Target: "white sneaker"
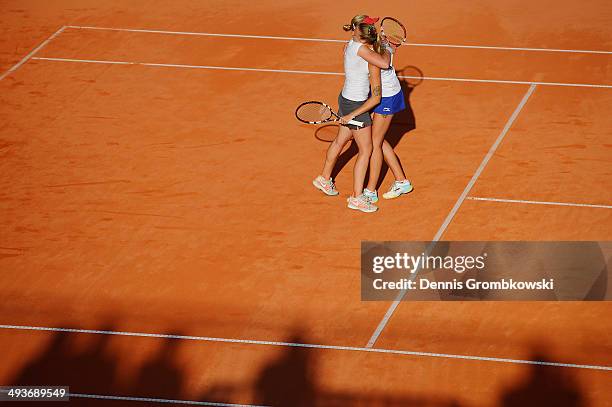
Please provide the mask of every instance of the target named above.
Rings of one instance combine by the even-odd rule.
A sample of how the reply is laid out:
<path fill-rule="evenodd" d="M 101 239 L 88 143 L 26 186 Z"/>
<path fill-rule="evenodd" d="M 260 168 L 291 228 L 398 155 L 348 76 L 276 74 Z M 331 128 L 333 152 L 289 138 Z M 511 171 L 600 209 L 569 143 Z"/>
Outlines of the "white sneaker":
<path fill-rule="evenodd" d="M 335 196 L 339 194 L 335 187 L 334 183 L 332 179 L 327 180 L 322 176 L 320 175 L 312 181 L 313 185 L 327 195 L 331 196 Z"/>
<path fill-rule="evenodd" d="M 394 181 L 389 191 L 383 194 L 383 198 L 387 199 L 391 199 L 396 198 L 403 194 L 407 194 L 413 190 L 413 187 L 409 180 L 404 180 L 402 181 Z"/>

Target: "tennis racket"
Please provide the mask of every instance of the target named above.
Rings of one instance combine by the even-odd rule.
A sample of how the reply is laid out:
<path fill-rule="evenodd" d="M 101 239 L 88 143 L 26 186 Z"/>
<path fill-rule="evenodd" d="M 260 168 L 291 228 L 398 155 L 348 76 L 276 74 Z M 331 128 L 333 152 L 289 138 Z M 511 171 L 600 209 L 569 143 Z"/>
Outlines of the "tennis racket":
<path fill-rule="evenodd" d="M 381 35 L 385 37 L 390 43 L 396 46 L 402 45 L 406 40 L 406 30 L 403 24 L 397 20 L 393 18 L 389 17 L 385 17 L 381 22 Z"/>
<path fill-rule="evenodd" d="M 334 121 L 338 122 L 340 118 L 327 104 L 316 101 L 310 101 L 302 103 L 298 106 L 295 112 L 295 115 L 298 120 L 304 123 L 311 124 L 320 124 Z M 364 123 L 355 120 L 351 120 L 347 123 L 359 127 L 363 127 Z"/>

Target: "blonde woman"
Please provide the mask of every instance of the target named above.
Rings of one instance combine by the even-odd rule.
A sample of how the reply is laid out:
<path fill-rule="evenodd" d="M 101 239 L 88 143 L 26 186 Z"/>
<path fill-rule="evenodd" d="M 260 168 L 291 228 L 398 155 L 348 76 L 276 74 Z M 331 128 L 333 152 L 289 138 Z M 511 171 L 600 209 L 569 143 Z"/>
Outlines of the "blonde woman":
<path fill-rule="evenodd" d="M 380 103 L 382 96 L 380 68 L 389 68 L 391 57 L 382 44 L 374 24 L 379 20 L 365 15 L 357 15 L 352 19 L 351 23 L 344 26 L 344 31 L 352 31 L 352 36 L 344 49 L 344 60 L 345 82 L 338 99 L 339 109 L 342 124 L 335 139 L 329 146 L 321 175 L 313 180 L 313 185 L 327 195 L 339 195 L 331 178 L 332 170 L 344 146 L 352 137 L 355 141 L 359 150 L 353 173 L 353 193 L 348 199 L 348 208 L 368 213 L 379 209 L 363 193 L 363 187 L 367 170 L 372 152 L 372 122 L 369 111 Z M 352 119 L 365 123 L 362 128 L 345 123 Z"/>
<path fill-rule="evenodd" d="M 384 199 L 392 199 L 413 191 L 413 186 L 406 176 L 402 168 L 398 157 L 389 143 L 384 139 L 390 125 L 393 115 L 405 109 L 405 99 L 400 82 L 392 65 L 393 55 L 399 46 L 385 41 L 385 45 L 391 54 L 391 67 L 381 70 L 382 98 L 380 103 L 373 111 L 373 122 L 372 129 L 373 149 L 370 161 L 370 168 L 368 184 L 362 193 L 374 203 L 378 202 L 378 195 L 376 188 L 381 171 L 383 158 L 394 175 L 395 179 L 388 192 L 383 194 Z"/>

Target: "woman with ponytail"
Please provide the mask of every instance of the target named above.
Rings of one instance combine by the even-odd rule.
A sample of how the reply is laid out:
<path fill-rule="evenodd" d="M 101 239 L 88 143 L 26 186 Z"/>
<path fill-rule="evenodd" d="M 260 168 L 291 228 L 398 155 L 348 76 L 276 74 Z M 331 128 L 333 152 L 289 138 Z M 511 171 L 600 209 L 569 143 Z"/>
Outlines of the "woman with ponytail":
<path fill-rule="evenodd" d="M 395 179 L 388 192 L 383 194 L 383 198 L 388 199 L 396 198 L 413 190 L 412 184 L 406 177 L 398 157 L 389 142 L 384 139 L 394 114 L 406 109 L 405 99 L 400 82 L 392 65 L 393 55 L 399 46 L 386 41 L 384 43 L 391 55 L 391 66 L 387 69 L 381 71 L 382 96 L 381 102 L 373 111 L 373 122 L 372 129 L 373 149 L 370 160 L 369 180 L 363 194 L 375 204 L 378 200 L 378 195 L 376 188 L 382 168 L 383 158 L 393 173 Z"/>
<path fill-rule="evenodd" d="M 344 145 L 353 137 L 359 149 L 353 172 L 353 193 L 348 199 L 348 208 L 372 213 L 378 209 L 369 198 L 363 195 L 363 189 L 365 176 L 373 149 L 371 128 L 372 122 L 369 112 L 381 101 L 382 94 L 380 68 L 389 69 L 391 58 L 389 53 L 383 45 L 374 24 L 379 20 L 365 15 L 357 15 L 352 19 L 351 23 L 344 26 L 344 31 L 352 31 L 352 36 L 344 49 L 344 60 L 345 82 L 338 99 L 339 107 L 338 111 L 341 116 L 341 124 L 336 139 L 331 143 L 328 149 L 322 173 L 313 181 L 313 185 L 328 195 L 339 195 L 331 178 L 331 173 Z M 348 121 L 353 119 L 364 123 L 363 127 L 348 125 Z"/>

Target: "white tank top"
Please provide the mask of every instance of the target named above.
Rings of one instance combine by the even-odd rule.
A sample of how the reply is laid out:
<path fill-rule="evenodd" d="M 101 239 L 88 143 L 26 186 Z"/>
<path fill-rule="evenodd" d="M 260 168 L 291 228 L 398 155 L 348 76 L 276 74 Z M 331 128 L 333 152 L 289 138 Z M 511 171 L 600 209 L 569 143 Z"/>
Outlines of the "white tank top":
<path fill-rule="evenodd" d="M 355 41 L 351 39 L 345 48 L 344 55 L 344 60 L 345 80 L 342 92 L 343 97 L 352 101 L 363 101 L 367 100 L 370 86 L 369 81 L 369 77 L 368 62 L 356 54 L 363 44 Z"/>
<path fill-rule="evenodd" d="M 401 85 L 393 66 L 393 54 L 391 54 L 391 60 L 389 69 L 381 69 L 381 77 L 382 93 L 382 97 L 389 97 L 395 95 L 401 91 Z"/>

